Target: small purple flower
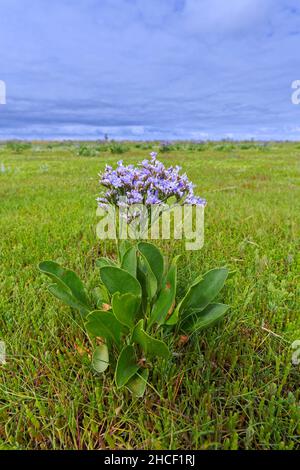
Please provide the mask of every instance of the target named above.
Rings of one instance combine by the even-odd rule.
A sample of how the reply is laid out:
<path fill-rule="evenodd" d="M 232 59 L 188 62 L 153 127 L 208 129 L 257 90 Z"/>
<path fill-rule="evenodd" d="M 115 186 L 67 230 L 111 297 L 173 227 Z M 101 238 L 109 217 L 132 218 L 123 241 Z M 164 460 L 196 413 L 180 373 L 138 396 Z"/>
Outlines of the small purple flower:
<path fill-rule="evenodd" d="M 157 152 L 152 151 L 150 154 L 151 157 L 155 159 L 157 156 Z"/>
<path fill-rule="evenodd" d="M 134 189 L 126 193 L 127 197 L 128 204 L 139 204 L 143 202 L 143 195 L 138 191 Z"/>
<path fill-rule="evenodd" d="M 185 204 L 190 205 L 200 205 L 205 206 L 206 204 L 206 200 L 199 197 L 192 195 L 190 195 L 186 198 L 185 203 Z"/>
<path fill-rule="evenodd" d="M 160 204 L 162 202 L 158 197 L 158 191 L 155 191 L 155 193 L 153 193 L 150 191 L 149 190 L 147 196 L 146 200 L 146 204 L 149 205 Z"/>
<path fill-rule="evenodd" d="M 180 175 L 181 168 L 178 166 L 166 168 L 156 157 L 157 152 L 150 152 L 151 160 L 144 160 L 135 167 L 132 165 L 124 165 L 122 160 L 118 162 L 116 170 L 108 165 L 100 176 L 100 184 L 106 188 L 106 192 L 97 199 L 99 205 L 112 204 L 121 207 L 124 203 L 124 197 L 129 205 L 144 203 L 148 206 L 167 202 L 169 198 L 174 197 L 176 198 L 177 203 L 193 205 L 206 205 L 206 200 L 194 195 L 194 185 L 189 180 L 186 174 Z"/>

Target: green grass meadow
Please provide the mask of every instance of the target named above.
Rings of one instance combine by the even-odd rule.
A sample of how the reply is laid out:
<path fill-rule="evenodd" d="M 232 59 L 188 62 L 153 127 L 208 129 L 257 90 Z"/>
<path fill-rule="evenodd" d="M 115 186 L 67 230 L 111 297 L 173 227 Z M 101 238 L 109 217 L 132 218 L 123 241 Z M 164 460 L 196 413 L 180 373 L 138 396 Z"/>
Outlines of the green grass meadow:
<path fill-rule="evenodd" d="M 39 261 L 52 259 L 76 271 L 89 287 L 96 286 L 99 274 L 94 261 L 103 253 L 113 253 L 114 245 L 96 239 L 96 198 L 99 192 L 98 175 L 106 163 L 115 163 L 120 159 L 131 164 L 148 157 L 149 152 L 158 148 L 158 143 L 146 144 L 124 143 L 110 148 L 108 144 L 44 143 L 36 142 L 23 148 L 2 143 L 0 151 L 0 339 L 6 343 L 7 363 L 0 366 L 0 449 L 292 449 L 300 449 L 300 365 L 292 365 L 292 342 L 300 338 L 300 143 L 235 143 L 176 144 L 158 156 L 165 164 L 179 164 L 197 186 L 196 193 L 206 198 L 208 202 L 205 213 L 205 244 L 200 252 L 184 252 L 179 269 L 179 293 L 183 292 L 188 281 L 211 268 L 225 265 L 236 273 L 227 282 L 220 299 L 232 307 L 221 324 L 198 335 L 184 346 L 175 343 L 173 359 L 155 363 L 149 387 L 143 399 L 133 399 L 129 393 L 114 389 L 112 372 L 101 377 L 90 366 L 90 346 L 77 314 L 50 295 L 47 290 L 48 280 L 38 272 Z M 183 247 L 163 240 L 162 247 L 171 255 Z"/>

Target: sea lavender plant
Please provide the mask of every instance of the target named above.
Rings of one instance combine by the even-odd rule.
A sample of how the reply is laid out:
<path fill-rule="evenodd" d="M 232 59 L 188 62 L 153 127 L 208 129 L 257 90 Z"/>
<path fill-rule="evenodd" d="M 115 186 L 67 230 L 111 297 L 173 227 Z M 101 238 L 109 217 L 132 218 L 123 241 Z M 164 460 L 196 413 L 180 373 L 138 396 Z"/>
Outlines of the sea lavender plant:
<path fill-rule="evenodd" d="M 100 284 L 89 293 L 76 273 L 52 261 L 40 262 L 39 269 L 51 279 L 52 283 L 48 288 L 53 295 L 80 313 L 89 339 L 94 348 L 92 366 L 99 373 L 103 373 L 109 368 L 114 370 L 115 385 L 119 389 L 127 387 L 133 395 L 140 397 L 144 394 L 154 362 L 161 360 L 170 361 L 172 356 L 170 346 L 181 343 L 185 344 L 189 338 L 212 325 L 224 316 L 230 306 L 214 302 L 226 280 L 229 271 L 225 268 L 212 269 L 202 276 L 198 276 L 181 299 L 177 298 L 177 266 L 180 259 L 179 255 L 168 263 L 158 246 L 145 242 L 132 243 L 128 240 L 123 240 L 118 247 L 118 258 L 114 260 L 107 258 L 99 258 L 95 264 L 100 272 Z M 157 158 L 157 154 L 152 151 L 150 160 L 144 160 L 139 166 L 125 165 L 120 161 L 115 169 L 108 165 L 100 177 L 100 182 L 105 188 L 105 194 L 98 199 L 98 204 L 105 209 L 110 204 L 120 207 L 125 196 L 129 205 L 143 203 L 148 206 L 162 204 L 174 197 L 178 204 L 205 205 L 205 200 L 194 195 L 194 187 L 185 174 L 181 175 L 179 166 L 166 168 Z M 181 334 L 180 341 L 169 340 L 172 330 L 175 337 Z"/>
<path fill-rule="evenodd" d="M 150 152 L 151 160 L 145 159 L 138 166 L 130 165 L 124 165 L 122 160 L 118 162 L 116 170 L 107 164 L 105 170 L 100 176 L 100 183 L 105 189 L 104 194 L 97 198 L 98 203 L 100 207 L 105 208 L 111 204 L 120 207 L 126 197 L 127 205 L 138 204 L 143 204 L 148 206 L 166 203 L 173 197 L 177 204 L 202 205 L 206 204 L 205 199 L 194 195 L 194 184 L 190 182 L 186 174 L 180 174 L 181 167 L 177 166 L 171 166 L 166 168 L 163 163 L 158 160 L 156 152 Z"/>

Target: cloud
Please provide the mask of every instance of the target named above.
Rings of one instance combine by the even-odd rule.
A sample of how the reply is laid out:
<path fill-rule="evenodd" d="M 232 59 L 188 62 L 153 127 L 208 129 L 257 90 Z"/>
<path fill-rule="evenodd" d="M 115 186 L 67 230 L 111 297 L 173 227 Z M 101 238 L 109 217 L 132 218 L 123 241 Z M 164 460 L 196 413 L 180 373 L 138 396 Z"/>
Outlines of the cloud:
<path fill-rule="evenodd" d="M 223 0 L 186 0 L 183 14 L 186 25 L 190 30 L 204 34 L 208 32 L 218 36 L 226 34 L 240 33 L 243 34 L 250 32 L 257 31 L 258 26 L 267 26 L 266 18 L 272 7 L 272 0 L 226 0 L 226 2 Z"/>
<path fill-rule="evenodd" d="M 29 0 L 22 2 L 15 0 L 2 0 L 0 22 L 0 79 L 7 83 L 7 104 L 0 107 L 0 134 L 1 138 L 16 137 L 55 137 L 94 138 L 107 129 L 112 138 L 197 138 L 204 135 L 210 138 L 219 138 L 231 134 L 237 138 L 251 136 L 295 137 L 300 108 L 291 104 L 291 81 L 299 79 L 298 52 L 300 37 L 300 6 L 296 0 L 180 0 L 103 0 Z"/>

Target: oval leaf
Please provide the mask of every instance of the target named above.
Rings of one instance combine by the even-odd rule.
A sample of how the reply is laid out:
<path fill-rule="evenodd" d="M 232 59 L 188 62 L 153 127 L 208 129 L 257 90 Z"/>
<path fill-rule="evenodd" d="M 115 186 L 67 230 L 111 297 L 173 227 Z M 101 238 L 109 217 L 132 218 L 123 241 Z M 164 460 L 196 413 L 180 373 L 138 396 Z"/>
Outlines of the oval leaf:
<path fill-rule="evenodd" d="M 116 318 L 123 324 L 131 328 L 134 326 L 134 321 L 141 301 L 140 297 L 135 296 L 130 293 L 125 294 L 121 294 L 118 292 L 113 295 L 112 300 L 112 306 L 113 312 Z"/>
<path fill-rule="evenodd" d="M 137 364 L 137 360 L 134 348 L 132 345 L 126 345 L 122 350 L 119 356 L 117 363 L 115 375 L 115 381 L 118 388 L 120 388 L 127 384 L 127 383 L 136 373 L 139 369 L 139 365 Z"/>
<path fill-rule="evenodd" d="M 146 388 L 149 375 L 149 370 L 147 369 L 141 369 L 127 382 L 126 386 L 131 392 L 134 396 L 140 398 L 144 395 Z"/>
<path fill-rule="evenodd" d="M 159 325 L 163 324 L 171 315 L 175 304 L 176 291 L 177 277 L 177 262 L 180 255 L 175 257 L 168 272 L 163 281 L 161 290 L 153 308 L 150 317 L 148 327 L 149 329 L 155 322 Z"/>
<path fill-rule="evenodd" d="M 117 292 L 121 293 L 119 294 L 131 293 L 136 296 L 141 297 L 141 286 L 137 280 L 130 274 L 126 271 L 120 268 L 116 267 L 109 266 L 105 266 L 100 269 L 100 275 L 103 283 L 111 295 Z"/>
<path fill-rule="evenodd" d="M 52 284 L 48 286 L 48 288 L 49 292 L 57 298 L 69 306 L 75 309 L 79 310 L 79 312 L 83 315 L 85 315 L 89 313 L 91 309 L 85 305 L 81 304 L 70 292 L 69 289 L 66 289 L 59 284 Z"/>
<path fill-rule="evenodd" d="M 95 371 L 99 373 L 102 373 L 108 368 L 109 364 L 109 357 L 108 348 L 106 344 L 102 344 L 102 345 L 97 346 L 94 351 L 92 361 L 92 365 Z"/>
<path fill-rule="evenodd" d="M 145 256 L 141 252 L 138 261 L 138 277 L 143 288 L 143 295 L 151 301 L 155 295 L 157 291 L 157 280 Z"/>
<path fill-rule="evenodd" d="M 140 320 L 137 324 L 132 334 L 132 342 L 139 344 L 143 351 L 146 357 L 158 356 L 160 357 L 167 358 L 170 353 L 165 343 L 152 337 L 144 331 L 143 326 L 143 320 Z"/>
<path fill-rule="evenodd" d="M 100 337 L 107 340 L 109 342 L 114 342 L 119 348 L 121 345 L 121 335 L 122 337 L 124 327 L 115 317 L 111 310 L 106 311 L 96 310 L 87 315 L 86 328 L 89 334 L 96 337 Z"/>
<path fill-rule="evenodd" d="M 189 316 L 187 320 L 184 321 L 181 328 L 186 332 L 191 334 L 211 326 L 221 319 L 225 314 L 230 307 L 224 304 L 210 304 L 203 310 L 199 312 L 194 312 Z"/>
<path fill-rule="evenodd" d="M 126 240 L 123 240 L 119 241 L 118 245 L 118 249 L 119 259 L 121 263 L 123 258 L 123 257 L 128 250 L 131 246 L 131 242 L 130 241 L 125 239 Z"/>
<path fill-rule="evenodd" d="M 140 242 L 138 245 L 139 250 L 144 256 L 147 260 L 149 264 L 151 269 L 155 276 L 157 280 L 158 285 L 160 285 L 162 280 L 164 269 L 164 261 L 163 256 L 159 248 L 154 245 L 150 243 L 144 242 Z"/>
<path fill-rule="evenodd" d="M 136 277 L 137 267 L 137 250 L 135 246 L 132 246 L 127 250 L 122 259 L 122 261 L 121 268 L 128 272 L 133 276 Z"/>
<path fill-rule="evenodd" d="M 213 301 L 223 287 L 225 282 L 228 275 L 228 268 L 217 268 L 209 271 L 202 278 L 198 278 L 189 289 L 186 295 L 181 302 L 179 306 L 179 311 L 184 313 L 193 310 L 202 310 L 209 304 Z"/>
<path fill-rule="evenodd" d="M 69 270 L 62 267 L 57 263 L 52 261 L 45 261 L 39 264 L 39 270 L 43 273 L 47 275 L 57 284 L 64 288 L 69 289 L 75 298 L 81 303 L 87 306 L 89 303 L 83 284 L 75 272 Z"/>
<path fill-rule="evenodd" d="M 101 286 L 95 287 L 92 291 L 92 296 L 96 304 L 97 308 L 97 309 L 101 310 L 101 307 L 103 303 L 109 304 L 110 302 L 110 298 L 106 289 L 104 285 L 99 285 Z"/>

